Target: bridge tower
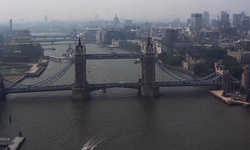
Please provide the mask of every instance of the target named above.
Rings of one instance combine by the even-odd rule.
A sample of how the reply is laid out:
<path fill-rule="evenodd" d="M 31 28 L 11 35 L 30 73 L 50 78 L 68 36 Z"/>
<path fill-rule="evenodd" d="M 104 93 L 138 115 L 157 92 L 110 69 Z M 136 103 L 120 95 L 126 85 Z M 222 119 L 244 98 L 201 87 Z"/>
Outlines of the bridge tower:
<path fill-rule="evenodd" d="M 223 92 L 223 96 L 226 96 L 226 94 L 229 90 L 229 70 L 222 70 L 222 80 L 221 84 Z"/>
<path fill-rule="evenodd" d="M 250 70 L 249 64 L 247 64 L 243 66 L 243 71 L 241 79 L 241 87 L 243 87 L 246 93 L 248 91 L 249 87 L 249 68 Z"/>
<path fill-rule="evenodd" d="M 78 45 L 76 46 L 74 60 L 75 58 L 75 81 L 72 88 L 72 98 L 78 100 L 85 100 L 90 99 L 90 88 L 88 82 L 87 84 L 86 75 L 86 49 L 84 43 L 82 46 L 81 41 L 79 37 Z"/>
<path fill-rule="evenodd" d="M 4 78 L 0 73 L 0 100 L 4 100 L 5 96 L 4 91 L 3 91 L 5 87 L 4 82 Z"/>
<path fill-rule="evenodd" d="M 142 75 L 141 82 L 142 84 L 140 90 L 140 94 L 145 97 L 158 97 L 159 95 L 159 86 L 155 85 L 155 54 L 156 54 L 155 50 L 153 46 L 152 39 L 151 37 L 148 37 L 146 43 L 146 47 L 143 49 L 144 57 L 142 60 L 141 64 L 142 66 Z"/>

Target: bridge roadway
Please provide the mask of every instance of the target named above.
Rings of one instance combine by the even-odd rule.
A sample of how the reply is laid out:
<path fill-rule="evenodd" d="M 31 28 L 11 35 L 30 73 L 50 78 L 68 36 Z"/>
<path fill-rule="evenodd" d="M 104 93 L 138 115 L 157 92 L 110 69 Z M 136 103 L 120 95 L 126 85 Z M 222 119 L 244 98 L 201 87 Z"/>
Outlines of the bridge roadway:
<path fill-rule="evenodd" d="M 58 42 L 62 42 L 69 41 L 74 42 L 77 40 L 73 39 L 40 39 L 38 40 L 33 40 L 36 42 L 49 42 L 53 43 Z"/>
<path fill-rule="evenodd" d="M 32 40 L 33 39 L 38 38 L 44 38 L 42 39 L 51 38 L 55 38 L 53 39 L 58 38 L 75 38 L 73 36 L 69 35 L 65 35 L 67 34 L 63 35 L 31 35 Z"/>
<path fill-rule="evenodd" d="M 86 54 L 86 59 L 89 60 L 105 59 L 135 59 L 142 58 L 145 56 L 141 53 L 121 53 L 115 54 L 117 53 L 114 53 L 110 54 Z M 71 60 L 74 58 L 72 57 L 63 57 L 49 56 L 50 59 L 53 60 L 59 61 L 64 60 Z"/>
<path fill-rule="evenodd" d="M 112 53 L 110 54 L 86 54 L 86 59 L 89 60 L 105 59 L 133 59 L 142 58 L 145 56 L 141 53 Z"/>
<path fill-rule="evenodd" d="M 30 86 L 19 88 L 15 88 L 13 87 L 4 89 L 4 91 L 3 91 L 5 94 L 18 93 L 40 92 L 53 91 L 59 91 L 68 90 L 72 90 L 72 85 L 56 85 L 52 86 L 44 86 L 38 87 Z M 206 81 L 199 82 L 195 82 L 177 81 L 173 81 L 171 82 L 156 82 L 155 85 L 161 87 L 167 87 L 186 86 L 214 86 L 221 85 L 221 83 L 217 82 L 204 82 Z M 90 90 L 90 91 L 94 91 L 102 89 L 113 88 L 124 88 L 139 89 L 139 88 L 141 85 L 141 83 L 104 83 L 100 84 L 89 84 Z"/>

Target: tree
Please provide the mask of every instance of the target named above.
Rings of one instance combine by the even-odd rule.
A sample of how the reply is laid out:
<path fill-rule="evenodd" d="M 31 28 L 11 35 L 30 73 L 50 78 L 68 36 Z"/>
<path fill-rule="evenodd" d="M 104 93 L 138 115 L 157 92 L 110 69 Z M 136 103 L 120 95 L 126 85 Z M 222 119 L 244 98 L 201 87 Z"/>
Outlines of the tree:
<path fill-rule="evenodd" d="M 226 70 L 229 70 L 230 74 L 231 75 L 239 80 L 240 80 L 241 76 L 241 74 L 243 70 L 241 66 L 237 61 L 236 59 L 230 56 L 228 56 L 226 51 L 222 49 L 218 48 L 220 49 L 209 49 L 205 50 L 204 56 L 202 57 L 206 60 L 205 61 L 203 64 L 199 64 L 195 65 L 194 70 L 195 74 L 198 76 L 203 76 L 211 73 L 214 72 L 214 63 L 220 60 L 221 60 L 222 64 L 223 65 L 224 65 Z"/>
<path fill-rule="evenodd" d="M 184 57 L 173 55 L 175 54 L 168 54 L 165 52 L 163 52 L 158 55 L 158 59 L 162 61 L 163 63 L 173 66 L 181 66 L 181 65 L 183 58 Z"/>

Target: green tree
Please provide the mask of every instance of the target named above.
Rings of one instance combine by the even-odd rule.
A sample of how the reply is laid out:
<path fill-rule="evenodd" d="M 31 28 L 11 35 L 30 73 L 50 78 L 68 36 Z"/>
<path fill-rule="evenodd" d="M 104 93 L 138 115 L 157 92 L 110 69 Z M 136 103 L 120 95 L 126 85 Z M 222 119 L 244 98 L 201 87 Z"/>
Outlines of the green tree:
<path fill-rule="evenodd" d="M 163 63 L 173 66 L 181 66 L 181 65 L 183 58 L 184 57 L 173 55 L 175 54 L 168 54 L 165 52 L 162 53 L 158 55 L 158 59 L 162 61 Z"/>
<path fill-rule="evenodd" d="M 120 41 L 119 45 L 120 47 L 121 48 L 125 50 L 139 52 L 141 48 L 138 44 L 134 43 L 130 43 L 125 41 Z"/>
<path fill-rule="evenodd" d="M 198 76 L 203 76 L 210 73 L 214 72 L 214 63 L 220 60 L 221 60 L 222 64 L 223 65 L 224 65 L 226 70 L 229 70 L 230 74 L 231 75 L 239 80 L 240 80 L 241 76 L 241 74 L 243 70 L 241 66 L 237 61 L 236 59 L 230 56 L 228 56 L 226 51 L 222 49 L 218 48 L 218 49 L 206 49 L 203 58 L 205 60 L 204 64 L 199 64 L 195 65 L 194 70 L 195 74 Z"/>

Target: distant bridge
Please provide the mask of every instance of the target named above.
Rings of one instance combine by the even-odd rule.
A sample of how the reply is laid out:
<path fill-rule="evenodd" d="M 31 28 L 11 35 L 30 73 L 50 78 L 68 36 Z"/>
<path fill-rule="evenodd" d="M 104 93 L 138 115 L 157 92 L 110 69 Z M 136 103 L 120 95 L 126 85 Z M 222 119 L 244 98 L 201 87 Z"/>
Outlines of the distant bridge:
<path fill-rule="evenodd" d="M 40 39 L 49 39 L 47 38 L 52 39 L 60 39 L 58 38 L 63 39 L 76 39 L 76 37 L 70 35 L 64 34 L 66 35 L 31 35 L 31 38 L 34 39 L 34 40 L 39 38 Z"/>
<path fill-rule="evenodd" d="M 38 39 L 34 41 L 39 42 L 45 42 L 53 44 L 57 42 L 70 42 L 68 41 L 73 42 L 75 42 L 75 39 Z"/>

